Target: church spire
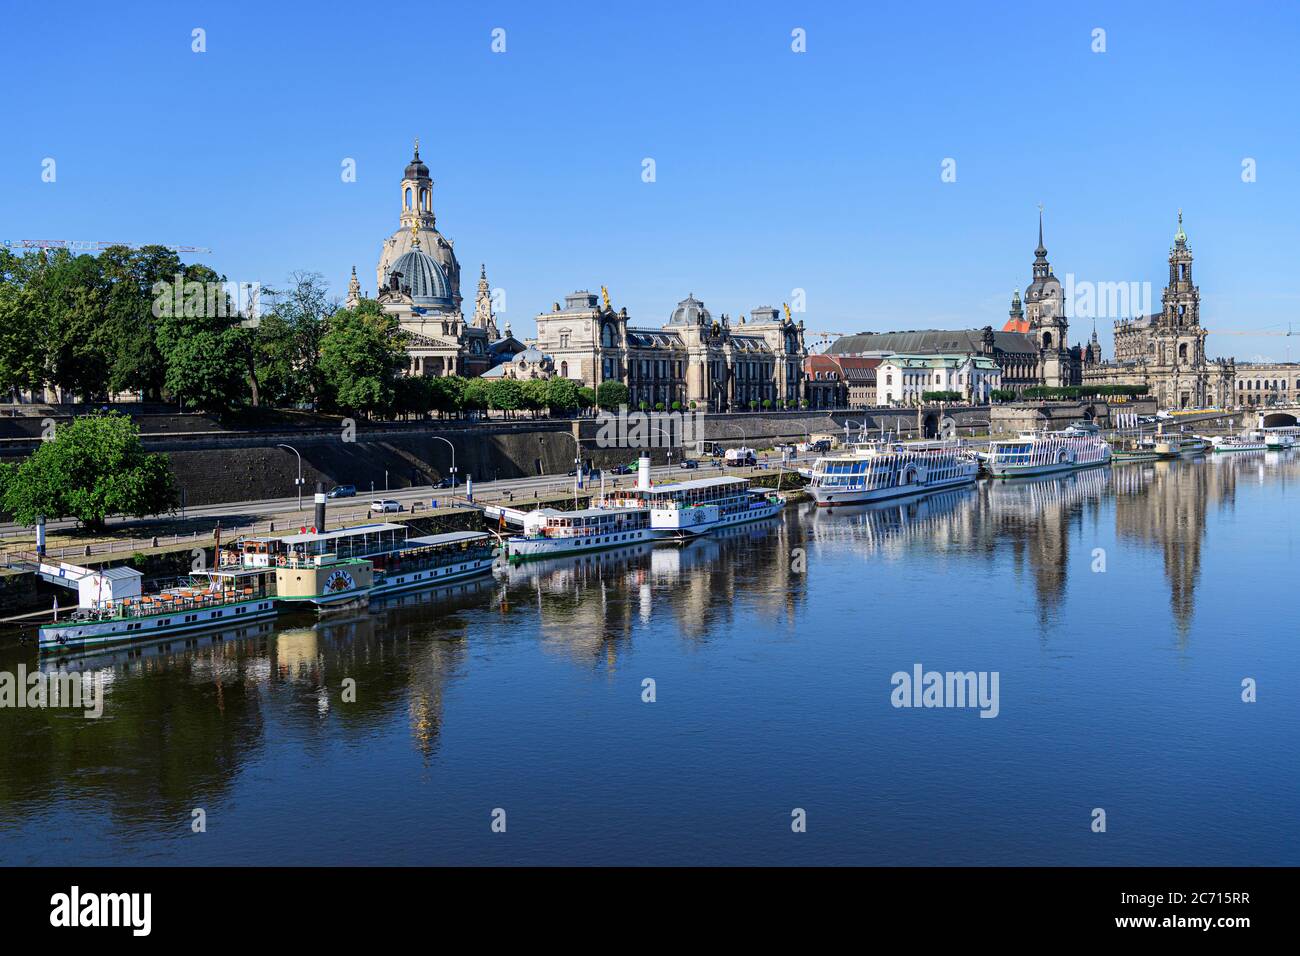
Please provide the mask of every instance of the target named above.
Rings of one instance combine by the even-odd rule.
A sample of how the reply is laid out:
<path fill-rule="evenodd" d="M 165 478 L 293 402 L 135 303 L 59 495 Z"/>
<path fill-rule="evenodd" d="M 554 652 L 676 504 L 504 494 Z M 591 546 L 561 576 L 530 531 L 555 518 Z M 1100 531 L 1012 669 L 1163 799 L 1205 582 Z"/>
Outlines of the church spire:
<path fill-rule="evenodd" d="M 348 294 L 345 303 L 345 307 L 349 309 L 354 309 L 359 304 L 361 297 L 361 293 L 359 281 L 357 277 L 355 264 L 353 265 L 348 288 Z"/>
<path fill-rule="evenodd" d="M 1044 244 L 1043 233 L 1043 212 L 1044 208 L 1042 203 L 1038 203 L 1039 217 L 1038 244 L 1035 250 L 1035 256 L 1041 259 L 1046 257 L 1047 251 Z"/>
<path fill-rule="evenodd" d="M 1178 209 L 1178 229 L 1175 238 L 1175 243 L 1180 246 L 1185 245 L 1187 238 L 1183 229 L 1183 216 L 1181 208 Z"/>

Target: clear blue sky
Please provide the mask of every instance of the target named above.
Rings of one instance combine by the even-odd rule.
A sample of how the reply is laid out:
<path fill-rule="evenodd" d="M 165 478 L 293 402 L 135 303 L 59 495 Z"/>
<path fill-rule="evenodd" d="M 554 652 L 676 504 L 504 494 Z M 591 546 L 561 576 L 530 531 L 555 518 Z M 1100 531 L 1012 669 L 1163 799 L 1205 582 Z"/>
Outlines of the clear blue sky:
<path fill-rule="evenodd" d="M 434 179 L 439 227 L 455 241 L 470 301 L 480 261 L 505 294 L 515 334 L 533 335 L 532 316 L 571 290 L 605 285 L 638 325 L 659 325 L 687 292 L 732 315 L 806 291 L 808 329 L 841 331 L 980 326 L 1004 322 L 1011 288 L 1028 283 L 1039 201 L 1046 205 L 1046 243 L 1057 275 L 1095 281 L 1151 281 L 1158 301 L 1178 207 L 1183 207 L 1208 329 L 1300 329 L 1296 231 L 1300 220 L 1300 126 L 1297 119 L 1299 13 L 1295 4 L 1116 3 L 1112 4 L 336 3 L 4 3 L 0 50 L 8 82 L 0 157 L 0 239 L 55 238 L 180 243 L 212 248 L 202 259 L 234 281 L 279 282 L 294 268 L 321 272 L 341 297 L 352 264 L 371 291 L 381 240 L 397 227 L 400 176 L 417 134 Z M 1210 354 L 1283 359 L 1291 339 L 1210 336 Z M 206 29 L 207 53 L 191 53 L 192 28 Z M 491 30 L 506 29 L 507 53 L 491 52 Z M 807 30 L 807 53 L 791 52 L 793 28 Z M 356 159 L 358 182 L 341 182 L 343 158 Z M 57 160 L 57 182 L 41 182 L 43 158 Z M 1242 183 L 1241 161 L 1256 160 L 1258 182 Z M 941 183 L 941 162 L 956 159 L 957 182 Z M 1106 29 L 1106 53 L 1091 52 L 1093 28 Z M 641 182 L 644 157 L 657 161 L 657 182 Z M 1070 337 L 1085 340 L 1092 323 L 1074 322 Z"/>

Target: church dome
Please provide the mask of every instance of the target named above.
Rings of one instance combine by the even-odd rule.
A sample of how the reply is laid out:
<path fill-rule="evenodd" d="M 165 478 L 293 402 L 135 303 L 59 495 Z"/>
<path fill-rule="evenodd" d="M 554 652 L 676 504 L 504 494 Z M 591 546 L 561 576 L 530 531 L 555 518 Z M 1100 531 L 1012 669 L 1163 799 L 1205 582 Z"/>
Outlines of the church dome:
<path fill-rule="evenodd" d="M 404 291 L 408 291 L 416 305 L 431 305 L 452 306 L 450 287 L 444 271 L 437 261 L 418 247 L 401 255 L 389 269 L 390 286 L 392 277 L 398 274 L 398 285 Z"/>
<path fill-rule="evenodd" d="M 692 293 L 687 298 L 678 303 L 671 315 L 669 321 L 669 325 L 709 325 L 712 321 L 712 317 L 702 302 L 694 298 Z"/>
<path fill-rule="evenodd" d="M 404 178 L 408 180 L 421 179 L 429 179 L 429 170 L 426 164 L 423 163 L 419 155 L 417 145 L 412 159 L 405 169 Z"/>

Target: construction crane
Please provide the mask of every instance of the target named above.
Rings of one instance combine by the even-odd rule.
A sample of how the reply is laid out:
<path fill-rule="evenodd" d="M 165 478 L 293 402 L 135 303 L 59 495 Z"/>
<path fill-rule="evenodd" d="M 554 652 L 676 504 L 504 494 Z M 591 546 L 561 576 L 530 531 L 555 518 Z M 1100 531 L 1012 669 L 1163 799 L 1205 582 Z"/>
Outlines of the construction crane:
<path fill-rule="evenodd" d="M 814 346 L 814 349 L 820 352 L 824 352 L 836 338 L 837 339 L 848 333 L 828 332 L 806 332 L 805 335 L 810 335 L 815 337 L 819 340 L 818 344 Z"/>
<path fill-rule="evenodd" d="M 0 247 L 12 250 L 51 249 L 66 249 L 73 251 L 92 253 L 101 251 L 112 246 L 124 246 L 130 249 L 139 249 L 146 245 L 162 245 L 171 251 L 179 253 L 212 253 L 210 248 L 185 245 L 151 244 L 142 244 L 100 241 L 76 240 L 26 240 L 0 240 Z"/>

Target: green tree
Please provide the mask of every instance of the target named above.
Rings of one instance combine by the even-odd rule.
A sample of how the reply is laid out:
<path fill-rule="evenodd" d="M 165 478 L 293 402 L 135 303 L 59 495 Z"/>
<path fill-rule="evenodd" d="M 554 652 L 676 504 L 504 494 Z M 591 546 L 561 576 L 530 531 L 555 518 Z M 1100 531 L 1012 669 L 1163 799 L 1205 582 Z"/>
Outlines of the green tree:
<path fill-rule="evenodd" d="M 255 351 L 258 378 L 277 394 L 277 404 L 320 404 L 325 387 L 324 372 L 321 366 L 322 348 L 330 317 L 338 311 L 330 301 L 323 277 L 316 273 L 297 271 L 290 274 L 287 286 L 283 288 L 263 288 L 262 297 L 268 304 L 267 310 L 260 320 Z M 357 309 L 378 310 L 378 304 L 364 299 Z"/>
<path fill-rule="evenodd" d="M 536 417 L 536 413 L 547 406 L 548 390 L 548 381 L 544 379 L 525 379 L 520 382 L 521 400 L 521 407 L 533 413 L 533 417 Z"/>
<path fill-rule="evenodd" d="M 613 411 L 629 402 L 629 391 L 626 385 L 614 380 L 608 380 L 600 383 L 596 390 L 597 403 L 602 409 Z"/>
<path fill-rule="evenodd" d="M 228 412 L 243 403 L 247 378 L 246 331 L 238 326 L 229 326 L 223 329 L 199 330 L 179 337 L 168 346 L 164 390 L 186 407 L 207 412 Z"/>
<path fill-rule="evenodd" d="M 480 412 L 487 409 L 490 403 L 490 390 L 491 380 L 480 378 L 472 378 L 467 380 L 462 396 L 461 406 L 463 410 L 469 411 Z"/>
<path fill-rule="evenodd" d="M 365 300 L 354 309 L 340 309 L 328 320 L 327 329 L 320 342 L 320 394 L 325 404 L 332 409 L 371 416 L 392 409 L 397 378 L 407 361 L 405 347 L 396 318 L 385 312 L 374 300 Z"/>
<path fill-rule="evenodd" d="M 580 387 L 576 382 L 571 379 L 563 377 L 554 377 L 547 380 L 546 397 L 546 404 L 552 413 L 566 413 L 578 408 L 581 402 Z"/>
<path fill-rule="evenodd" d="M 523 389 L 519 381 L 512 379 L 501 378 L 490 382 L 487 388 L 488 407 L 505 412 L 509 418 L 510 413 L 521 408 L 524 400 Z"/>
<path fill-rule="evenodd" d="M 140 441 L 138 429 L 128 417 L 115 413 L 83 416 L 58 429 L 53 439 L 43 442 L 36 452 L 21 463 L 0 466 L 0 501 L 20 524 L 34 525 L 41 516 L 51 521 L 72 516 L 94 531 L 102 529 L 109 516 L 119 514 L 139 517 L 171 511 L 176 502 L 176 487 L 165 455 L 146 453 Z"/>
<path fill-rule="evenodd" d="M 597 394 L 595 389 L 584 386 L 579 388 L 578 392 L 579 400 L 579 406 L 583 411 L 594 407 L 597 403 Z"/>

